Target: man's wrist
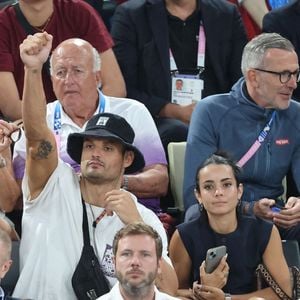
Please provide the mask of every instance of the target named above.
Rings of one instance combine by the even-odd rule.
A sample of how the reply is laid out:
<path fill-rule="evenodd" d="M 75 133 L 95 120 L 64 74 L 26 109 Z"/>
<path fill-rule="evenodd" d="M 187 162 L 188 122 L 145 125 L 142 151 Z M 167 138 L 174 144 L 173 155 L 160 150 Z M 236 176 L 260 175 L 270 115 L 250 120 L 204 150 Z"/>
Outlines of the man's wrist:
<path fill-rule="evenodd" d="M 254 208 L 256 201 L 249 202 L 243 201 L 242 202 L 242 213 L 248 216 L 252 216 L 255 215 L 254 210 Z"/>
<path fill-rule="evenodd" d="M 6 167 L 7 166 L 6 161 L 4 157 L 0 156 L 0 169 Z"/>

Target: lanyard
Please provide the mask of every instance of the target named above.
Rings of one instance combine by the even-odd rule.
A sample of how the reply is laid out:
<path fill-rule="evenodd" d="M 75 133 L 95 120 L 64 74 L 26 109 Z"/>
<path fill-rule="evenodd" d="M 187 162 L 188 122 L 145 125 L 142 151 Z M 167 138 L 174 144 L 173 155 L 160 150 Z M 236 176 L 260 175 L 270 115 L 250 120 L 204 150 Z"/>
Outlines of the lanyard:
<path fill-rule="evenodd" d="M 265 140 L 267 136 L 270 131 L 271 127 L 271 125 L 276 115 L 276 111 L 273 111 L 273 112 L 270 119 L 263 129 L 260 133 L 258 137 L 251 147 L 249 149 L 238 162 L 237 164 L 239 167 L 243 167 L 258 150 L 262 144 Z"/>
<path fill-rule="evenodd" d="M 55 107 L 54 116 L 53 130 L 55 134 L 56 144 L 57 144 L 58 152 L 60 152 L 61 136 L 61 125 L 62 127 L 61 120 L 61 105 L 59 101 L 58 100 Z M 106 100 L 104 95 L 99 91 L 99 100 L 98 113 L 103 113 L 105 110 L 105 106 Z"/>
<path fill-rule="evenodd" d="M 199 69 L 203 69 L 204 68 L 205 56 L 206 38 L 203 25 L 200 25 L 199 28 L 198 39 L 198 43 L 197 62 L 197 66 Z M 170 63 L 170 67 L 171 71 L 175 71 L 178 70 L 172 51 L 169 48 Z"/>

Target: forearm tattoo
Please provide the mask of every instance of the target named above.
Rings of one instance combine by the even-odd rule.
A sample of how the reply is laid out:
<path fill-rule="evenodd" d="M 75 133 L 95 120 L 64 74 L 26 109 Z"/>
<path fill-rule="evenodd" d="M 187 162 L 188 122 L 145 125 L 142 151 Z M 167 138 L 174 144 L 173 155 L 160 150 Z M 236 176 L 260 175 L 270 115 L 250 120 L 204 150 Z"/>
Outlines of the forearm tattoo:
<path fill-rule="evenodd" d="M 53 146 L 50 142 L 46 140 L 43 140 L 41 141 L 36 154 L 34 158 L 34 159 L 38 160 L 43 159 L 47 159 L 49 155 L 53 150 Z"/>

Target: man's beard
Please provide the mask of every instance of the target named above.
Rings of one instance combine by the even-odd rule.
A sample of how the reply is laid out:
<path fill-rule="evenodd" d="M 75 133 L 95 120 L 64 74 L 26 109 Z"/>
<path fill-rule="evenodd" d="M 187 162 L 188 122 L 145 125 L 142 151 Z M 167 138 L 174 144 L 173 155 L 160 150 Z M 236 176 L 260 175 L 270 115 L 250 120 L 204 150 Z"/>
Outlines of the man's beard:
<path fill-rule="evenodd" d="M 152 287 L 153 284 L 155 280 L 157 272 L 150 272 L 147 277 L 138 283 L 134 284 L 126 279 L 120 272 L 116 272 L 116 277 L 117 277 L 120 284 L 126 293 L 133 297 L 140 297 L 147 294 Z"/>

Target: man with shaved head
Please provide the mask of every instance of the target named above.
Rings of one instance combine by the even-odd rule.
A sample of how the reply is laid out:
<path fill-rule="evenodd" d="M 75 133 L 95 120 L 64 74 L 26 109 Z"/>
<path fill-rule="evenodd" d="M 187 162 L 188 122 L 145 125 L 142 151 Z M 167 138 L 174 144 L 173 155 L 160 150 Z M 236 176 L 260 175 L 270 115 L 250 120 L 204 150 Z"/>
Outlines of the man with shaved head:
<path fill-rule="evenodd" d="M 70 133 L 83 131 L 89 119 L 96 113 L 110 112 L 124 117 L 134 129 L 136 135 L 134 143 L 141 151 L 145 158 L 145 167 L 136 174 L 127 174 L 123 176 L 122 186 L 136 195 L 141 203 L 145 205 L 156 213 L 160 211 L 160 197 L 166 194 L 168 185 L 167 163 L 163 147 L 153 120 L 150 114 L 143 104 L 131 99 L 109 97 L 103 94 L 98 88 L 101 84 L 102 78 L 100 57 L 96 49 L 92 47 L 90 43 L 84 40 L 76 38 L 63 41 L 54 51 L 50 60 L 50 72 L 54 91 L 58 100 L 47 105 L 47 124 L 54 132 L 61 159 L 73 166 L 74 170 L 79 172 L 79 164 L 70 158 L 66 150 L 67 137 Z M 21 181 L 24 174 L 26 152 L 24 136 L 15 146 L 14 161 L 14 169 L 17 180 Z"/>

